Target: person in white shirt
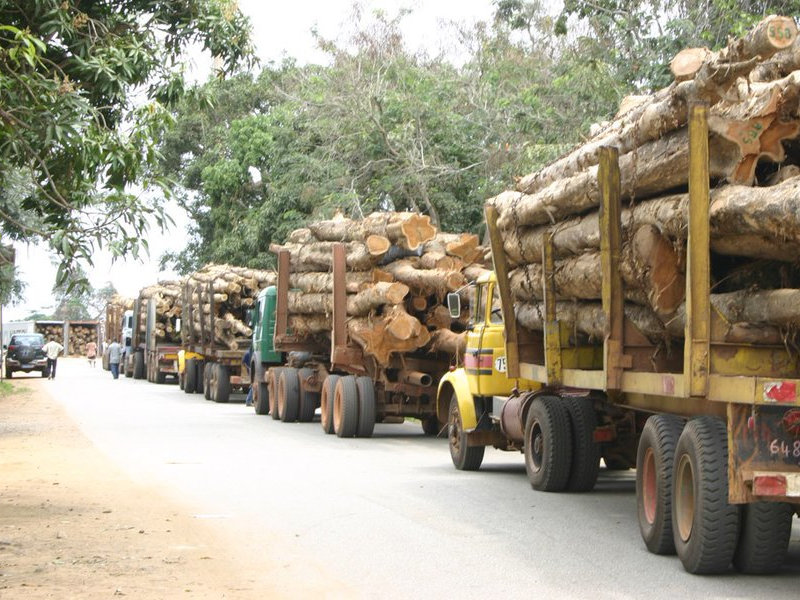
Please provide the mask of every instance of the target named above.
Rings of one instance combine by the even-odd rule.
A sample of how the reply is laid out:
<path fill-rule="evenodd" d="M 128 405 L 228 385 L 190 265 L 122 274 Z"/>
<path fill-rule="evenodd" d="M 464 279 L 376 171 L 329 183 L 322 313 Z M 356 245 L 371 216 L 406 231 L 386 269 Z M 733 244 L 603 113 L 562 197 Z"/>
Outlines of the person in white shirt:
<path fill-rule="evenodd" d="M 56 375 L 56 369 L 58 357 L 64 348 L 61 344 L 57 342 L 51 336 L 49 340 L 42 348 L 45 352 L 47 357 L 48 379 L 54 379 Z"/>
<path fill-rule="evenodd" d="M 118 379 L 119 375 L 119 370 L 122 354 L 122 348 L 118 341 L 113 341 L 108 348 L 109 366 L 113 379 Z"/>

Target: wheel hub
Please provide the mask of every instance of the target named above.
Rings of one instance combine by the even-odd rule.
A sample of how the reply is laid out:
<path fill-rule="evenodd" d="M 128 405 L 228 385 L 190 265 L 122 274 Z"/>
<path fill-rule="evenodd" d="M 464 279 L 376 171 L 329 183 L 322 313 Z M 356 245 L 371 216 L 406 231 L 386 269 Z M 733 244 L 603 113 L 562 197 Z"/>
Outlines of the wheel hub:
<path fill-rule="evenodd" d="M 694 478 L 693 469 L 689 455 L 684 454 L 680 458 L 676 471 L 675 510 L 678 531 L 681 538 L 684 542 L 688 542 L 691 536 L 694 521 L 695 509 Z"/>

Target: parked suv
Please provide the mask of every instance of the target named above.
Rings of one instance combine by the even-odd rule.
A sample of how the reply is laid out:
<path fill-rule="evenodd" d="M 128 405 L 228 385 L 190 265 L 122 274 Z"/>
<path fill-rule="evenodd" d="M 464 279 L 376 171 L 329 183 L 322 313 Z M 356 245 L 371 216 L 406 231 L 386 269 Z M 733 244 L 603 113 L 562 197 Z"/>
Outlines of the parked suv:
<path fill-rule="evenodd" d="M 49 375 L 46 357 L 43 347 L 45 340 L 42 334 L 33 333 L 13 334 L 6 349 L 5 362 L 5 378 L 11 378 L 13 373 L 19 371 L 29 372 L 38 370 L 44 378 Z"/>

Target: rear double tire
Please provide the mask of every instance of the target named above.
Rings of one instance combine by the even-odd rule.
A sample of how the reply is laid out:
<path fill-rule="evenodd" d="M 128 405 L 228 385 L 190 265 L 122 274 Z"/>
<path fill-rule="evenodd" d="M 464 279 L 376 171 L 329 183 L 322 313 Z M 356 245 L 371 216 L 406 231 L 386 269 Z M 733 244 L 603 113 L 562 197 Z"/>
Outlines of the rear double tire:
<path fill-rule="evenodd" d="M 374 384 L 371 378 L 362 376 L 356 378 L 356 383 L 358 399 L 358 419 L 356 435 L 358 437 L 367 438 L 372 436 L 374 430 L 376 415 L 376 405 Z"/>
<path fill-rule="evenodd" d="M 334 409 L 335 389 L 341 376 L 331 374 L 326 377 L 323 383 L 320 401 L 321 415 L 321 425 L 325 434 L 331 434 L 335 433 L 334 428 Z"/>
<path fill-rule="evenodd" d="M 133 369 L 132 374 L 134 379 L 144 379 L 146 374 L 145 371 L 144 356 L 142 352 L 135 351 L 133 357 Z"/>
<path fill-rule="evenodd" d="M 781 569 L 787 554 L 791 535 L 794 510 L 791 504 L 780 502 L 758 502 L 744 505 L 741 510 L 740 536 L 733 560 L 734 567 L 742 573 L 762 575 L 775 573 Z"/>
<path fill-rule="evenodd" d="M 212 372 L 214 363 L 205 362 L 203 368 L 203 392 L 205 400 L 212 400 Z"/>
<path fill-rule="evenodd" d="M 557 492 L 565 489 L 569 480 L 572 462 L 573 446 L 569 412 L 558 397 L 536 397 L 531 404 L 526 421 L 524 447 L 526 470 L 532 487 L 538 491 Z"/>
<path fill-rule="evenodd" d="M 638 520 L 641 535 L 648 550 L 652 553 L 662 555 L 675 553 L 672 523 L 672 475 L 674 462 L 675 448 L 684 425 L 683 419 L 670 415 L 652 415 L 648 419 L 640 437 L 637 453 L 636 476 L 636 493 Z"/>
<path fill-rule="evenodd" d="M 597 426 L 597 416 L 591 399 L 575 397 L 562 398 L 569 414 L 573 444 L 572 459 L 569 476 L 566 486 L 566 490 L 572 492 L 587 492 L 593 489 L 598 478 L 600 457 L 600 446 L 594 439 L 594 433 Z"/>
<path fill-rule="evenodd" d="M 297 368 L 287 367 L 282 369 L 278 381 L 278 399 L 280 420 L 284 422 L 293 422 L 297 420 L 299 411 L 299 385 L 298 372 Z"/>
<path fill-rule="evenodd" d="M 267 376 L 268 399 L 269 405 L 269 411 L 273 420 L 279 420 L 280 418 L 278 398 L 278 383 L 283 367 L 276 367 L 269 369 Z"/>
<path fill-rule="evenodd" d="M 358 392 L 355 377 L 351 376 L 344 376 L 339 379 L 336 386 L 334 396 L 334 430 L 337 436 L 341 438 L 348 437 L 353 437 L 357 434 L 358 418 Z"/>
<path fill-rule="evenodd" d="M 719 418 L 705 416 L 691 420 L 683 430 L 676 447 L 672 483 L 672 512 L 673 534 L 676 551 L 686 571 L 695 574 L 712 574 L 725 572 L 730 566 L 736 550 L 740 521 L 740 507 L 728 503 L 727 448 L 727 430 L 725 422 Z"/>
<path fill-rule="evenodd" d="M 269 393 L 267 384 L 264 380 L 264 372 L 263 367 L 258 365 L 255 368 L 255 380 L 251 384 L 253 387 L 254 403 L 253 401 L 255 413 L 259 415 L 265 415 L 269 413 L 270 404 Z"/>
<path fill-rule="evenodd" d="M 230 398 L 231 390 L 230 375 L 228 367 L 225 365 L 217 363 L 215 366 L 215 371 L 214 375 L 215 383 L 213 394 L 214 401 L 218 403 L 227 403 Z"/>
<path fill-rule="evenodd" d="M 184 378 L 183 376 L 184 385 L 183 389 L 185 393 L 190 394 L 195 393 L 197 385 L 197 360 L 192 358 L 185 360 L 184 367 Z"/>

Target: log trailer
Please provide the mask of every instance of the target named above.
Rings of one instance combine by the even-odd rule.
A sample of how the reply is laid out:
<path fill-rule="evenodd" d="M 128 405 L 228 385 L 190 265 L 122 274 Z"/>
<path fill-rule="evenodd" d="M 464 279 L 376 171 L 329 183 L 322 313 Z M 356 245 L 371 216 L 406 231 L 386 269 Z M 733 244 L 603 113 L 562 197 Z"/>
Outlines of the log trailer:
<path fill-rule="evenodd" d="M 212 282 L 194 282 L 188 277 L 183 288 L 183 299 L 182 356 L 181 383 L 185 393 L 203 393 L 205 398 L 220 403 L 227 403 L 233 390 L 245 391 L 250 383 L 242 361 L 251 343 L 250 338 L 243 336 L 236 339 L 235 349 L 222 344 L 215 335 L 218 319 L 215 300 L 215 293 Z M 209 312 L 204 311 L 204 305 L 208 306 Z"/>
<path fill-rule="evenodd" d="M 494 273 L 481 279 L 475 287 L 473 328 L 469 334 L 464 368 L 446 374 L 439 383 L 437 403 L 441 420 L 447 418 L 450 453 L 456 469 L 473 470 L 480 468 L 486 446 L 523 452 L 527 474 L 534 490 L 586 492 L 595 486 L 601 456 L 609 469 L 636 467 L 636 498 L 640 531 L 648 551 L 658 554 L 677 554 L 689 573 L 719 573 L 733 567 L 744 573 L 768 573 L 780 569 L 788 547 L 794 514 L 800 507 L 800 361 L 785 345 L 732 343 L 723 337 L 729 327 L 710 302 L 709 200 L 707 106 L 692 105 L 690 115 L 689 230 L 686 271 L 686 321 L 683 341 L 660 348 L 643 335 L 626 315 L 620 271 L 621 237 L 620 179 L 617 149 L 602 148 L 599 175 L 602 198 L 600 229 L 603 278 L 602 298 L 605 338 L 595 343 L 557 320 L 552 238 L 545 239 L 542 261 L 544 297 L 543 332 L 519 327 L 495 206 L 487 203 L 486 218 L 494 258 Z M 458 310 L 458 295 L 450 295 L 447 300 Z"/>
<path fill-rule="evenodd" d="M 436 436 L 443 428 L 436 411 L 436 384 L 452 363 L 448 354 L 419 351 L 408 353 L 394 353 L 384 366 L 349 338 L 347 327 L 346 248 L 345 244 L 333 244 L 332 325 L 329 336 L 296 336 L 292 331 L 288 306 L 290 263 L 290 253 L 284 250 L 278 252 L 278 273 L 277 286 L 262 291 L 257 304 L 258 323 L 254 323 L 254 360 L 251 371 L 254 375 L 254 401 L 256 414 L 271 413 L 274 419 L 286 421 L 313 421 L 316 408 L 320 407 L 322 431 L 342 437 L 371 437 L 376 423 L 402 422 L 407 416 L 419 419 L 426 434 Z M 274 314 L 274 335 L 270 335 L 270 313 Z"/>
<path fill-rule="evenodd" d="M 131 349 L 125 348 L 125 375 L 137 379 L 145 379 L 152 383 L 164 384 L 168 376 L 177 378 L 177 354 L 180 348 L 178 344 L 168 339 L 160 340 L 157 331 L 159 319 L 156 308 L 156 298 L 144 298 L 140 296 L 135 300 L 132 318 Z M 169 326 L 173 330 L 180 330 L 180 319 L 176 317 L 169 317 Z"/>

